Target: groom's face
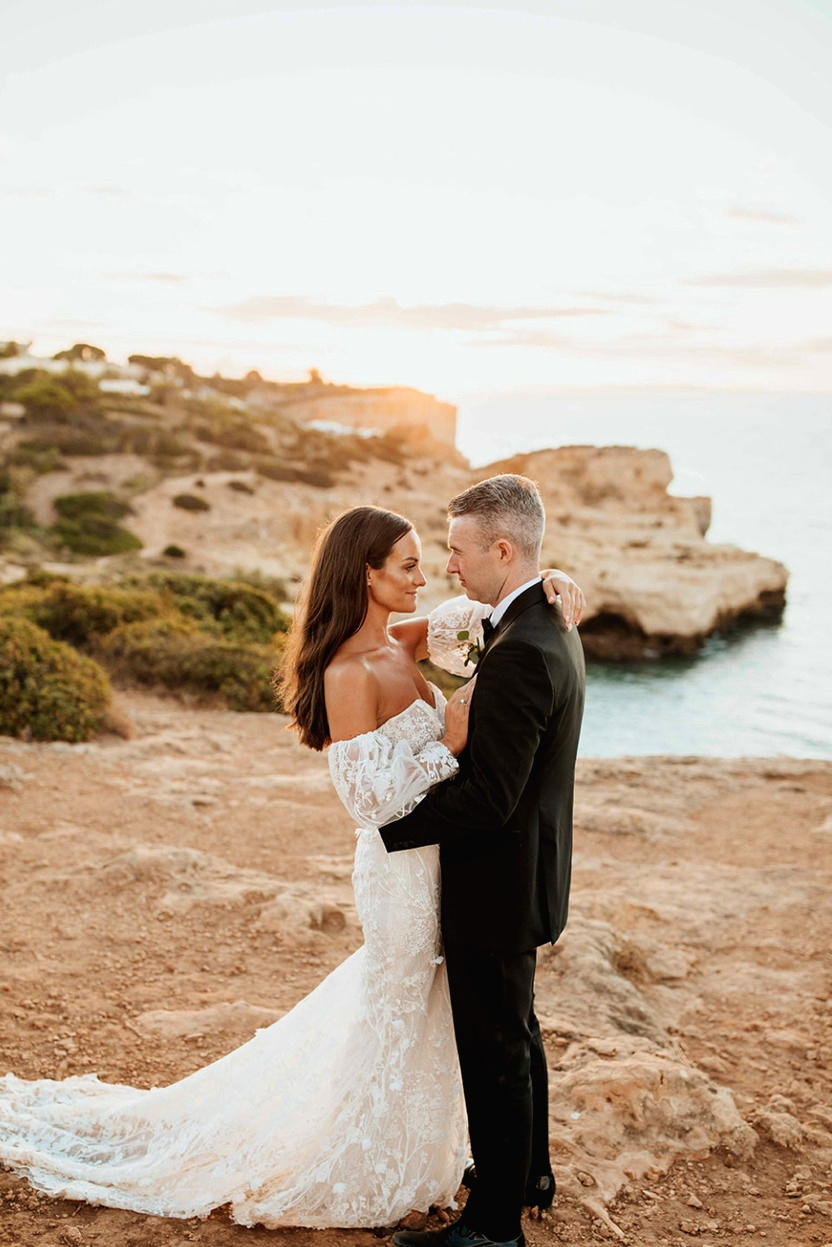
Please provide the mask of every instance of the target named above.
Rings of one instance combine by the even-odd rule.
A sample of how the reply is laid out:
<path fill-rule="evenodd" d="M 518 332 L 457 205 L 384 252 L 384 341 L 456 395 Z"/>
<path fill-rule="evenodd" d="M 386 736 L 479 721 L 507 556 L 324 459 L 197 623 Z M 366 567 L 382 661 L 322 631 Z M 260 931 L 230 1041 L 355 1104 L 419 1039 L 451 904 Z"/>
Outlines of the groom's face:
<path fill-rule="evenodd" d="M 488 545 L 484 539 L 478 520 L 472 516 L 460 516 L 450 519 L 448 542 L 450 555 L 447 566 L 448 573 L 457 575 L 469 599 L 481 602 L 496 604 L 506 574 L 498 541 Z"/>

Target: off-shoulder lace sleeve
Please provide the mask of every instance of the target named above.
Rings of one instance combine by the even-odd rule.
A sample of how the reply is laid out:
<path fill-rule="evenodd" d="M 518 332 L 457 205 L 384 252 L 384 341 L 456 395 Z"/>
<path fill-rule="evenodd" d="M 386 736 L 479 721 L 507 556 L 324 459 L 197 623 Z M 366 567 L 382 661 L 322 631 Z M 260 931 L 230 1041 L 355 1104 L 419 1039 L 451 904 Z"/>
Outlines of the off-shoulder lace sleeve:
<path fill-rule="evenodd" d="M 446 747 L 437 740 L 430 741 L 415 755 L 407 740 L 391 741 L 380 729 L 349 739 L 331 744 L 328 751 L 330 772 L 337 794 L 358 825 L 363 828 L 378 828 L 410 812 L 434 785 L 454 775 L 458 769 L 457 760 Z"/>
<path fill-rule="evenodd" d="M 462 595 L 439 604 L 428 616 L 428 650 L 430 659 L 439 667 L 457 676 L 470 676 L 474 674 L 478 653 L 482 646 L 482 620 L 490 614 L 493 608 L 489 605 L 473 601 Z"/>

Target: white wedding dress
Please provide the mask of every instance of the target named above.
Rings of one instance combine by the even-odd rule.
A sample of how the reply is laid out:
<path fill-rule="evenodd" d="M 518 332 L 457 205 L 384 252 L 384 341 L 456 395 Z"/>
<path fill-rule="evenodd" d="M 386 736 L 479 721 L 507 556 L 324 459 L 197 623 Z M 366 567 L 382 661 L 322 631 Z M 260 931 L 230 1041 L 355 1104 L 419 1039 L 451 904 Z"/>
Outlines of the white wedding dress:
<path fill-rule="evenodd" d="M 245 1225 L 325 1227 L 389 1226 L 413 1209 L 452 1203 L 466 1158 L 466 1124 L 439 926 L 439 863 L 437 846 L 387 855 L 377 828 L 412 809 L 431 787 L 456 772 L 457 762 L 439 740 L 444 731 L 444 699 L 434 688 L 434 705 L 418 699 L 375 731 L 329 746 L 330 771 L 338 794 L 359 825 L 353 882 L 365 943 L 284 1017 L 229 1054 L 169 1087 L 146 1090 L 101 1082 L 95 1075 L 26 1082 L 9 1073 L 0 1080 L 0 1160 L 47 1194 L 164 1216 L 201 1216 L 226 1203 L 234 1220 Z M 431 615 L 431 658 L 460 672 L 467 649 L 456 634 L 476 624 L 485 609 L 459 598 Z"/>

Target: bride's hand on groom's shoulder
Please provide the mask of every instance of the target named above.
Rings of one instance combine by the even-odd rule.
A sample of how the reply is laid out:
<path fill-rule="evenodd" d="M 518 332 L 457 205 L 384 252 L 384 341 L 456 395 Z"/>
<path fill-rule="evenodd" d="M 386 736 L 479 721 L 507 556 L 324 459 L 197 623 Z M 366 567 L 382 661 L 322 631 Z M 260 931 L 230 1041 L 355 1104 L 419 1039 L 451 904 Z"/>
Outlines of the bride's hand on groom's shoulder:
<path fill-rule="evenodd" d="M 468 733 L 468 723 L 471 699 L 476 683 L 476 675 L 467 684 L 456 690 L 445 706 L 445 734 L 441 741 L 450 751 L 455 756 L 459 756 L 467 743 Z"/>
<path fill-rule="evenodd" d="M 565 573 L 556 569 L 545 569 L 540 573 L 543 580 L 543 585 L 548 601 L 553 605 L 560 598 L 564 622 L 568 630 L 580 624 L 586 605 L 586 600 L 582 591 L 575 581 Z"/>

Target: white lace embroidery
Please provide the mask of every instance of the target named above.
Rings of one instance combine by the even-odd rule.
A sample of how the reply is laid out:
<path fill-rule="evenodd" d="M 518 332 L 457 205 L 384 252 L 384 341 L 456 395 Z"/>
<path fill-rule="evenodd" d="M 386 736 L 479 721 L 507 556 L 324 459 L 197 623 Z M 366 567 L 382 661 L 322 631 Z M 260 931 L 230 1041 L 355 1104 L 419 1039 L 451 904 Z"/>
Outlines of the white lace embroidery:
<path fill-rule="evenodd" d="M 411 811 L 433 785 L 457 773 L 458 761 L 438 739 L 444 731 L 441 711 L 430 707 L 423 700 L 417 700 L 376 730 L 331 745 L 328 752 L 330 772 L 336 791 L 348 811 L 362 829 L 377 828 Z"/>
<path fill-rule="evenodd" d="M 476 668 L 471 662 L 465 663 L 471 641 L 483 644 L 482 620 L 490 614 L 493 608 L 489 605 L 473 601 L 462 595 L 442 603 L 428 615 L 428 649 L 431 660 L 439 667 L 459 676 L 472 676 Z M 468 632 L 468 637 L 460 640 L 459 632 Z"/>
<path fill-rule="evenodd" d="M 289 1013 L 230 1054 L 169 1087 L 147 1091 L 99 1082 L 95 1075 L 28 1082 L 9 1075 L 0 1080 L 0 1159 L 47 1193 L 162 1216 L 190 1217 L 229 1203 L 235 1220 L 243 1224 L 356 1227 L 393 1224 L 410 1210 L 451 1203 L 458 1188 L 466 1153 L 466 1126 L 439 928 L 439 865 L 437 847 L 387 854 L 375 826 L 415 801 L 449 771 L 450 753 L 437 743 L 443 731 L 442 713 L 419 701 L 374 734 L 374 742 L 356 749 L 356 762 L 334 767 L 341 796 L 347 790 L 364 827 L 357 843 L 353 884 L 366 942 Z"/>

